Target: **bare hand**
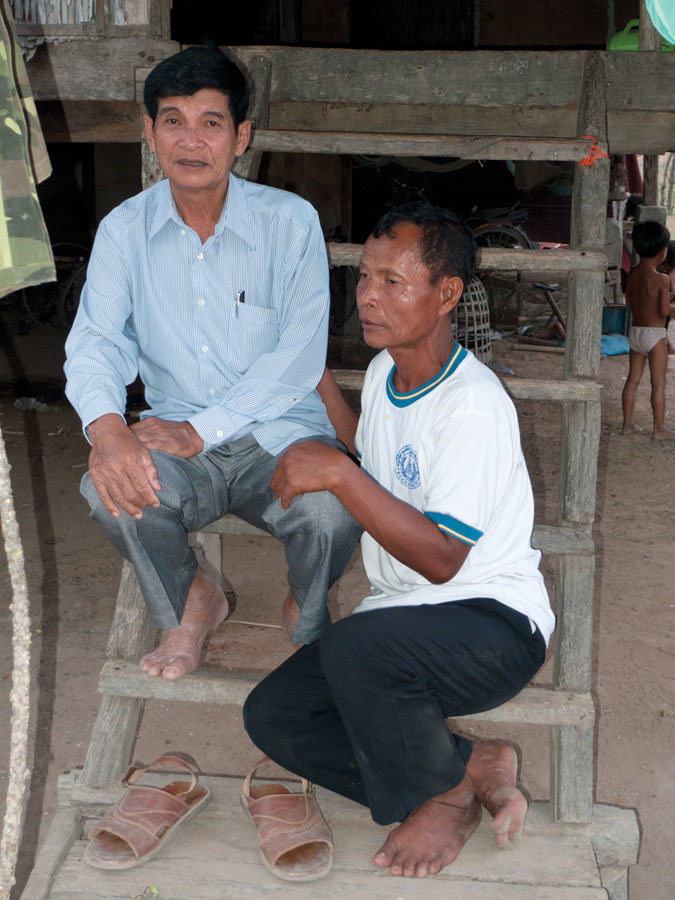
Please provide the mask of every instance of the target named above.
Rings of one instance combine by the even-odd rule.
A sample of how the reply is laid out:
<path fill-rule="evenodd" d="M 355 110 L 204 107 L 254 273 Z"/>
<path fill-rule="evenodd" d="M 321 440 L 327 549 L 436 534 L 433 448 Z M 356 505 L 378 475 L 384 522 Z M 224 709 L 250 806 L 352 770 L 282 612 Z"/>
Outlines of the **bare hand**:
<path fill-rule="evenodd" d="M 335 486 L 340 483 L 340 472 L 343 465 L 353 465 L 347 456 L 333 447 L 318 441 L 309 441 L 290 446 L 280 458 L 270 484 L 276 499 L 280 499 L 283 509 L 288 507 L 293 497 L 300 494 L 325 490 L 334 491 Z"/>
<path fill-rule="evenodd" d="M 162 490 L 156 468 L 149 451 L 133 433 L 121 417 L 116 414 L 106 414 L 89 425 L 89 432 L 92 442 L 92 448 L 89 458 L 89 470 L 92 481 L 105 508 L 115 517 L 119 517 L 121 509 L 135 518 L 142 518 L 142 509 L 149 506 L 158 507 L 160 503 L 156 492 Z"/>
<path fill-rule="evenodd" d="M 204 445 L 203 440 L 192 425 L 186 421 L 175 422 L 152 417 L 148 417 L 131 426 L 133 432 L 148 450 L 153 449 L 162 451 L 186 459 L 190 458 L 203 451 Z"/>

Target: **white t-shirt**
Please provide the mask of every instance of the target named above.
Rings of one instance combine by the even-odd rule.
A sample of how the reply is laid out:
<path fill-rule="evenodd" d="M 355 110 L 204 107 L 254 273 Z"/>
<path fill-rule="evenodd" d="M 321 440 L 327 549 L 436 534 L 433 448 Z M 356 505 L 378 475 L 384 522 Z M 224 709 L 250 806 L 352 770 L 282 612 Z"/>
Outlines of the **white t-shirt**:
<path fill-rule="evenodd" d="M 431 604 L 476 598 L 492 598 L 526 615 L 536 624 L 547 643 L 556 624 L 538 565 L 541 554 L 530 546 L 534 509 L 531 486 L 521 448 L 517 417 L 513 404 L 496 377 L 466 349 L 455 343 L 449 360 L 437 376 L 412 393 L 400 394 L 393 386 L 394 361 L 385 349 L 371 363 L 365 377 L 356 445 L 363 469 L 389 492 L 418 509 L 435 522 L 441 530 L 473 547 L 453 580 L 437 586 L 390 555 L 366 532 L 361 542 L 364 565 L 371 584 L 371 593 L 354 612 L 401 605 Z"/>

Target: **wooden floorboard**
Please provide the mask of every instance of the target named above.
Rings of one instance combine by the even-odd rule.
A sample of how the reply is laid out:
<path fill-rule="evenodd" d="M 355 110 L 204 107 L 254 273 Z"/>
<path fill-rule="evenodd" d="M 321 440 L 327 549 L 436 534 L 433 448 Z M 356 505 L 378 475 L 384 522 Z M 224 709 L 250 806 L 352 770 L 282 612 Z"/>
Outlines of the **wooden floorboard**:
<path fill-rule="evenodd" d="M 86 841 L 75 841 L 56 875 L 48 900 L 124 900 L 142 894 L 150 884 L 159 889 L 159 900 L 251 900 L 255 898 L 331 900 L 535 900 L 606 900 L 590 838 L 583 835 L 526 833 L 512 850 L 498 851 L 495 847 L 487 815 L 454 864 L 436 877 L 428 879 L 396 879 L 372 866 L 372 856 L 381 844 L 388 830 L 374 824 L 366 810 L 327 791 L 316 789 L 320 804 L 333 831 L 336 849 L 334 869 L 324 880 L 309 884 L 288 884 L 269 874 L 260 860 L 255 832 L 239 806 L 241 779 L 206 777 L 202 782 L 210 786 L 214 794 L 210 806 L 182 828 L 156 858 L 136 869 L 109 873 L 90 868 L 82 860 Z M 149 778 L 163 784 L 160 775 Z"/>

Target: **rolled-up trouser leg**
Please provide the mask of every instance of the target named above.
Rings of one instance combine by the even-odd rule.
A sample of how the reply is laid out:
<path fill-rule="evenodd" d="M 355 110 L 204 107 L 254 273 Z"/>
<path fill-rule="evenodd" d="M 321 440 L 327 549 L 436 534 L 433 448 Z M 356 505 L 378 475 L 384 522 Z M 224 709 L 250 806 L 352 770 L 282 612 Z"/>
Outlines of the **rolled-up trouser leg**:
<path fill-rule="evenodd" d="M 80 490 L 91 506 L 91 517 L 98 523 L 117 551 L 133 565 L 153 626 L 170 629 L 180 623 L 186 598 L 198 568 L 195 555 L 188 543 L 188 534 L 219 518 L 227 512 L 227 490 L 218 468 L 213 466 L 205 454 L 186 460 L 154 449 L 151 454 L 157 468 L 161 489 L 158 493 L 160 507 L 144 507 L 142 519 L 136 519 L 124 512 L 117 518 L 112 516 L 102 504 L 88 474 L 83 477 Z"/>
<path fill-rule="evenodd" d="M 196 557 L 188 544 L 188 534 L 206 526 L 230 512 L 263 529 L 284 543 L 289 573 L 289 584 L 301 610 L 293 640 L 304 643 L 318 639 L 330 622 L 326 606 L 327 590 L 344 570 L 363 530 L 333 495 L 326 491 L 296 496 L 285 511 L 274 497 L 269 484 L 279 459 L 268 453 L 249 435 L 186 460 L 160 451 L 151 451 L 162 487 L 158 495 L 161 506 L 145 508 L 139 521 L 124 513 L 115 519 L 103 506 L 88 475 L 83 478 L 81 491 L 91 505 L 91 514 L 120 553 L 134 567 L 153 625 L 164 628 L 174 627 L 180 620 L 188 592 L 197 571 Z M 344 450 L 339 442 L 323 438 L 325 442 Z"/>
<path fill-rule="evenodd" d="M 348 563 L 363 529 L 328 490 L 295 496 L 287 509 L 283 509 L 279 500 L 275 500 L 269 485 L 279 458 L 259 451 L 246 469 L 242 466 L 230 485 L 230 511 L 271 534 L 284 544 L 290 588 L 300 608 L 300 615 L 293 637 L 295 643 L 309 643 L 318 639 L 330 623 L 326 601 L 328 589 L 340 576 Z M 344 447 L 338 441 L 322 438 L 323 442 L 344 451 Z"/>

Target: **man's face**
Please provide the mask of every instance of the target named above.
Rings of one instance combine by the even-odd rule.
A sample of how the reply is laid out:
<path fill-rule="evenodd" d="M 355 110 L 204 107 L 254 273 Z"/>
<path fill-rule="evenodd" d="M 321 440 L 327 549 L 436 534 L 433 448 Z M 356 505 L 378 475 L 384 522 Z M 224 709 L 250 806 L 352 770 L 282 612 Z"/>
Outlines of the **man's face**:
<path fill-rule="evenodd" d="M 411 223 L 401 223 L 395 227 L 393 239 L 384 234 L 378 238 L 370 237 L 365 244 L 360 266 L 360 279 L 357 286 L 357 300 L 365 342 L 372 347 L 380 349 L 414 348 L 432 336 L 461 297 L 462 281 L 456 277 L 441 277 L 435 284 L 431 284 L 429 270 L 422 260 L 419 244 L 422 234 L 421 228 Z"/>
<path fill-rule="evenodd" d="M 211 88 L 201 90 L 190 96 L 169 97 L 160 99 L 154 124 L 149 116 L 144 116 L 146 137 L 150 147 L 155 153 L 162 168 L 173 186 L 188 190 L 214 189 L 226 183 L 235 158 L 245 152 L 250 136 L 250 121 L 243 121 L 235 131 L 226 94 Z"/>

